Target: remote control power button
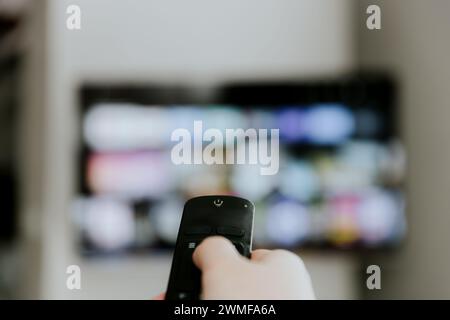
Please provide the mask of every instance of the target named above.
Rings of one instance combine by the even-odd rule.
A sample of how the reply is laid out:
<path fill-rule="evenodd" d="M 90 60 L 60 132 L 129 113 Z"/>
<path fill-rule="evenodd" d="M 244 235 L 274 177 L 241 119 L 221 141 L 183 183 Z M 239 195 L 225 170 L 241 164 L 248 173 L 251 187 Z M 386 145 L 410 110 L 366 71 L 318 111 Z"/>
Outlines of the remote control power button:
<path fill-rule="evenodd" d="M 179 292 L 177 296 L 178 299 L 181 300 L 194 300 L 195 298 L 195 296 L 190 292 Z"/>
<path fill-rule="evenodd" d="M 222 206 L 223 202 L 223 200 L 219 199 L 217 199 L 213 201 L 213 204 L 217 207 L 218 207 Z"/>
<path fill-rule="evenodd" d="M 198 226 L 194 227 L 191 227 L 186 229 L 185 232 L 186 235 L 208 235 L 211 233 L 212 229 L 211 227 L 207 226 Z"/>
<path fill-rule="evenodd" d="M 235 236 L 240 237 L 244 235 L 245 231 L 242 229 L 234 227 L 218 227 L 217 229 L 217 233 L 221 235 L 230 236 Z"/>

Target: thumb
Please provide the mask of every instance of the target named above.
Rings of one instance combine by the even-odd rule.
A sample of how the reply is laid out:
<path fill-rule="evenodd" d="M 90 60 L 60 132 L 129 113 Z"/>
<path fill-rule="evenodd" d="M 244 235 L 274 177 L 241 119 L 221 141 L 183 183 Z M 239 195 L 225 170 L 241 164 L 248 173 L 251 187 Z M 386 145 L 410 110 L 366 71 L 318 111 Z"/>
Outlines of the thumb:
<path fill-rule="evenodd" d="M 226 264 L 232 261 L 239 261 L 239 254 L 232 243 L 227 239 L 223 237 L 217 236 L 214 236 L 206 238 L 200 244 L 195 250 L 193 254 L 193 261 L 196 266 L 203 271 L 213 268 L 214 266 Z"/>

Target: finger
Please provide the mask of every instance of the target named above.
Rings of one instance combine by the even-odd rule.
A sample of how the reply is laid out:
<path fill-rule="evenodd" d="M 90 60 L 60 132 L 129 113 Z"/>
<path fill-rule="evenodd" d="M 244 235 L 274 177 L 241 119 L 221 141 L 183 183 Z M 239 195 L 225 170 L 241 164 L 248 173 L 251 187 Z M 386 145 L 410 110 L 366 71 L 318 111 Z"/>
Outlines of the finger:
<path fill-rule="evenodd" d="M 265 259 L 267 255 L 270 254 L 271 251 L 266 249 L 259 249 L 252 251 L 251 256 L 251 261 L 258 262 L 264 261 L 264 257 Z"/>
<path fill-rule="evenodd" d="M 156 296 L 151 299 L 153 300 L 164 300 L 165 298 L 165 292 L 163 292 L 161 293 Z"/>
<path fill-rule="evenodd" d="M 195 250 L 193 254 L 193 259 L 194 263 L 199 269 L 203 271 L 205 270 L 221 264 L 227 264 L 233 261 L 237 261 L 239 257 L 238 252 L 230 241 L 223 237 L 217 236 L 212 236 L 214 237 L 209 237 L 202 241 L 198 247 Z"/>
<path fill-rule="evenodd" d="M 304 267 L 302 259 L 297 255 L 289 251 L 281 249 L 275 249 L 277 250 L 272 250 L 268 252 L 264 258 L 263 257 L 262 261 L 267 264 L 274 265 L 291 266 Z"/>

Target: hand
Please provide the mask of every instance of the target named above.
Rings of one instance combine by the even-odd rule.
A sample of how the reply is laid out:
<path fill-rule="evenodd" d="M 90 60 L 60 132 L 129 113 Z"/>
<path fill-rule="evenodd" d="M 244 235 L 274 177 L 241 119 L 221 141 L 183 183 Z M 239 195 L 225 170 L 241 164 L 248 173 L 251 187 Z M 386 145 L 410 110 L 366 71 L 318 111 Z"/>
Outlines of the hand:
<path fill-rule="evenodd" d="M 302 261 L 297 255 L 285 250 L 253 250 L 250 260 L 240 255 L 231 242 L 222 237 L 214 236 L 205 239 L 195 250 L 193 256 L 194 263 L 202 272 L 202 299 L 315 299 L 314 293 L 309 275 Z"/>

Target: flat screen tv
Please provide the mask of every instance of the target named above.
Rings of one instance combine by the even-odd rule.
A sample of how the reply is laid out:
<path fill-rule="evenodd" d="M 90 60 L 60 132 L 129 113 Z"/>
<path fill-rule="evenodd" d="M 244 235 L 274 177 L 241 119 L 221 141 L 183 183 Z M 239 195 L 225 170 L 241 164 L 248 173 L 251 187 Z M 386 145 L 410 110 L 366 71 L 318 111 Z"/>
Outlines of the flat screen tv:
<path fill-rule="evenodd" d="M 270 83 L 236 83 L 213 88 L 192 88 L 180 86 L 86 84 L 80 91 L 80 152 L 78 172 L 80 179 L 74 217 L 78 232 L 81 254 L 98 255 L 124 253 L 142 254 L 172 248 L 175 242 L 184 202 L 193 196 L 213 194 L 230 194 L 244 197 L 255 202 L 254 247 L 297 249 L 304 248 L 349 250 L 390 248 L 398 245 L 406 231 L 404 196 L 405 152 L 398 132 L 393 83 L 386 78 L 358 76 L 326 81 Z M 241 139 L 227 139 L 227 130 L 238 130 L 249 134 Z M 238 148 L 244 148 L 243 157 L 237 161 Z"/>

